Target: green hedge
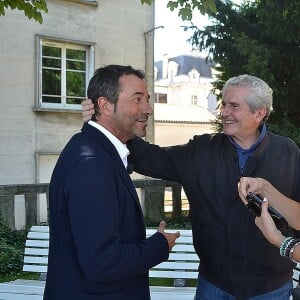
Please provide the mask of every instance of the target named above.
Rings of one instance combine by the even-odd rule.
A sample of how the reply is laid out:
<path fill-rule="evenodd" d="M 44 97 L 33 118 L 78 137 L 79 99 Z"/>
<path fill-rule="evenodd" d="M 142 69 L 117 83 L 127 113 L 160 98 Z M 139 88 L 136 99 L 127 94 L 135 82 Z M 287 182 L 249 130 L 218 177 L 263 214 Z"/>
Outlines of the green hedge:
<path fill-rule="evenodd" d="M 0 219 L 0 277 L 5 276 L 19 272 L 22 270 L 24 249 L 26 238 L 26 234 L 27 234 L 26 230 L 12 230 Z"/>

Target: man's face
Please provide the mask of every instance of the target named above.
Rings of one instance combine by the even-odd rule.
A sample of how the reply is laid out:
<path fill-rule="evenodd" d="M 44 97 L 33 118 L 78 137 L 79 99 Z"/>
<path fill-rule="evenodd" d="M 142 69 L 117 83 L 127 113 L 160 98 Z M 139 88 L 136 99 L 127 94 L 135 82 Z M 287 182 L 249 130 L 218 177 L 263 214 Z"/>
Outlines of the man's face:
<path fill-rule="evenodd" d="M 248 87 L 238 87 L 232 86 L 228 88 L 223 96 L 221 110 L 221 117 L 223 125 L 223 130 L 226 135 L 230 136 L 240 145 L 245 148 L 249 148 L 253 144 L 254 144 L 257 138 L 259 133 L 258 129 L 266 113 L 266 109 L 260 109 L 254 112 L 251 111 L 249 106 L 246 101 L 249 91 Z"/>
<path fill-rule="evenodd" d="M 115 136 L 125 143 L 130 139 L 136 136 L 144 137 L 146 134 L 146 129 L 149 116 L 153 114 L 153 110 L 149 103 L 149 98 L 150 98 L 145 81 L 134 75 L 124 75 L 119 79 L 120 87 L 121 87 L 118 100 L 116 104 L 110 104 L 111 106 L 115 106 L 110 116 L 110 123 L 111 129 Z"/>

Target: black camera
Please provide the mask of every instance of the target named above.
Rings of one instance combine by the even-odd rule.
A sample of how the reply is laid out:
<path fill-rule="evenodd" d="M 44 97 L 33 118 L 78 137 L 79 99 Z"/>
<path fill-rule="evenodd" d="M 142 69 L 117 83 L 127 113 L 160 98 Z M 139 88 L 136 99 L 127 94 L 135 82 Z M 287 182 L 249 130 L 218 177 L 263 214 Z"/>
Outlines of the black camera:
<path fill-rule="evenodd" d="M 291 231 L 291 229 L 288 224 L 287 220 L 277 211 L 272 207 L 268 205 L 268 211 L 270 214 L 278 230 L 279 230 L 285 235 Z M 249 194 L 245 197 L 248 202 L 246 206 L 254 215 L 260 217 L 261 215 L 261 205 L 263 200 L 257 195 L 253 193 L 249 192 Z"/>

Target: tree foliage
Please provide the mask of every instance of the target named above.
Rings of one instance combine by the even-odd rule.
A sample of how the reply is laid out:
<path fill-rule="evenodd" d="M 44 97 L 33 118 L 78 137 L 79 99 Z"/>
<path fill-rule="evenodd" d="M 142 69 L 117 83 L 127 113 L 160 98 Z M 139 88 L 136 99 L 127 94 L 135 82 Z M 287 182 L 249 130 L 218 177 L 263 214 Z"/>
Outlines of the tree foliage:
<path fill-rule="evenodd" d="M 0 0 L 0 16 L 4 16 L 5 14 L 5 9 L 9 9 L 13 10 L 16 9 L 24 12 L 25 16 L 26 16 L 30 19 L 34 18 L 33 19 L 41 24 L 43 22 L 42 13 L 43 12 L 48 12 L 46 1 L 47 0 Z"/>
<path fill-rule="evenodd" d="M 43 21 L 42 12 L 48 12 L 46 0 L 0 0 L 0 15 L 5 16 L 5 9 L 17 9 L 23 11 L 26 16 L 30 19 L 32 18 L 37 21 L 41 24 Z M 192 13 L 194 9 L 198 10 L 203 14 L 208 12 L 212 12 L 216 10 L 215 0 L 177 0 L 175 1 L 168 1 L 167 7 L 169 7 L 171 11 L 178 8 L 179 10 L 178 15 L 184 20 L 192 20 Z M 140 0 L 142 4 L 146 4 L 151 5 L 155 0 Z"/>
<path fill-rule="evenodd" d="M 216 0 L 216 12 L 208 12 L 213 24 L 201 30 L 191 25 L 193 32 L 190 42 L 201 50 L 206 49 L 209 54 L 209 59 L 215 62 L 220 73 L 214 87 L 220 90 L 226 80 L 233 76 L 245 73 L 257 76 L 268 82 L 274 92 L 274 111 L 269 121 L 274 124 L 280 124 L 284 119 L 289 126 L 278 127 L 274 126 L 275 131 L 280 132 L 285 127 L 290 131 L 292 126 L 299 134 L 300 116 L 300 0 L 267 0 L 245 1 L 241 6 L 235 6 L 230 0 Z"/>
<path fill-rule="evenodd" d="M 206 13 L 210 12 L 214 12 L 216 11 L 215 0 L 178 0 L 174 1 L 168 1 L 167 7 L 172 11 L 174 11 L 174 9 L 179 9 L 178 11 L 178 15 L 184 20 L 191 20 L 192 16 L 193 10 L 199 10 L 203 15 Z M 146 3 L 150 5 L 152 4 L 154 0 L 141 0 L 142 4 Z"/>

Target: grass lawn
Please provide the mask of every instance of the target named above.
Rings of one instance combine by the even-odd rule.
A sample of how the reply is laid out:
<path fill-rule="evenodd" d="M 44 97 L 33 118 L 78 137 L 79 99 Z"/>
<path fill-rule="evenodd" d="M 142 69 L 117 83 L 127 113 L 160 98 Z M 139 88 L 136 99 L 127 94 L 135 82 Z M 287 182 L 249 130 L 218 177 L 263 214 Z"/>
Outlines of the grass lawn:
<path fill-rule="evenodd" d="M 170 278 L 150 278 L 150 286 L 173 286 L 174 284 L 174 280 Z M 196 287 L 197 285 L 197 280 L 195 279 L 186 279 L 185 282 L 185 286 L 190 287 Z"/>
<path fill-rule="evenodd" d="M 35 280 L 39 279 L 40 274 L 36 273 L 23 272 L 19 272 L 19 273 L 3 276 L 0 275 L 0 282 L 5 282 L 12 281 L 18 279 L 31 279 Z"/>
<path fill-rule="evenodd" d="M 11 275 L 4 276 L 0 276 L 0 282 L 5 282 L 12 281 L 18 279 L 29 279 L 38 280 L 40 275 L 41 274 L 35 273 L 24 272 L 21 272 Z M 150 278 L 150 285 L 153 286 L 173 286 L 173 279 L 165 278 Z M 197 283 L 197 280 L 189 279 L 187 279 L 185 285 L 185 286 L 192 287 L 196 287 Z"/>

